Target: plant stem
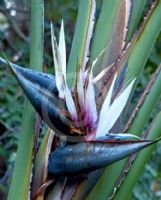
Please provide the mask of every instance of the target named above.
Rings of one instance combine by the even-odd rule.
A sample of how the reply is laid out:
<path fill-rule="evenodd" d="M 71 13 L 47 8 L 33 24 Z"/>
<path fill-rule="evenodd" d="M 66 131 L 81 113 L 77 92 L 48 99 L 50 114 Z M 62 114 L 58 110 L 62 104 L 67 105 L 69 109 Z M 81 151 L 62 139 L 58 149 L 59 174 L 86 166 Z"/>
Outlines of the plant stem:
<path fill-rule="evenodd" d="M 12 180 L 11 183 L 8 198 L 8 200 L 23 200 L 27 199 L 30 195 L 30 189 L 29 191 L 31 178 L 32 163 L 33 155 L 34 137 L 35 113 L 34 109 L 28 101 L 26 101 L 23 116 L 21 131 L 18 147 L 17 156 L 15 163 Z M 31 32 L 30 55 L 30 66 L 32 69 L 39 70 L 39 72 L 42 68 L 43 56 L 43 45 L 44 35 L 43 37 L 44 29 L 44 4 L 43 0 L 31 0 Z"/>

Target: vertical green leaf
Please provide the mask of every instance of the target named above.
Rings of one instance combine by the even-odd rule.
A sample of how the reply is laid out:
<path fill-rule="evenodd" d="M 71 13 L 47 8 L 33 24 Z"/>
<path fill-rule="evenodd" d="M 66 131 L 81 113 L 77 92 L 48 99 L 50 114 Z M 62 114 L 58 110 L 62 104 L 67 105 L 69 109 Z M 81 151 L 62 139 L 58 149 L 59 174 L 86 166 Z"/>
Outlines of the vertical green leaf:
<path fill-rule="evenodd" d="M 15 163 L 12 179 L 9 192 L 8 199 L 9 200 L 17 200 L 28 199 L 28 198 L 30 194 L 29 187 L 30 189 L 30 184 L 32 164 L 33 155 L 34 137 L 35 112 L 33 108 L 30 103 L 26 100 L 25 106 L 20 134 L 20 137 L 18 146 L 17 157 Z M 30 58 L 30 64 L 31 68 L 37 70 L 41 70 L 42 68 L 43 54 L 43 42 L 44 20 L 44 4 L 43 0 L 31 0 L 31 35 Z"/>
<path fill-rule="evenodd" d="M 138 24 L 142 14 L 146 1 L 147 0 L 132 0 L 132 7 L 130 17 L 128 28 L 128 30 L 126 38 L 126 43 L 130 42 L 131 39 L 134 33 L 137 29 Z"/>
<path fill-rule="evenodd" d="M 40 187 L 47 181 L 48 169 L 48 158 L 50 153 L 51 147 L 53 140 L 54 134 L 52 130 L 50 129 L 49 128 L 45 135 L 42 141 L 38 151 L 36 155 L 35 163 L 34 168 L 34 174 L 32 187 L 33 195 L 34 196 Z M 39 198 L 42 199 L 44 195 L 42 193 Z"/>
<path fill-rule="evenodd" d="M 137 41 L 134 45 L 128 61 L 128 69 L 126 78 L 126 82 L 132 78 L 137 77 L 138 79 L 140 75 L 146 62 L 152 48 L 161 29 L 161 20 L 160 22 L 161 15 L 161 11 L 160 13 L 161 7 L 161 0 L 159 0 L 155 8 L 147 22 L 140 36 Z M 126 159 L 125 159 L 107 167 L 106 168 L 103 174 L 90 194 L 88 198 L 88 200 L 92 199 L 94 198 L 103 200 L 107 198 L 110 194 L 119 175 L 125 163 Z M 142 123 L 143 128 L 145 124 Z M 110 185 L 109 183 L 108 185 L 109 181 L 110 179 Z"/>
<path fill-rule="evenodd" d="M 147 60 L 149 56 L 153 46 L 159 33 L 161 29 L 161 20 L 160 22 L 161 14 L 160 10 L 161 8 L 161 1 L 159 0 L 144 28 L 140 36 L 137 40 L 133 47 L 132 52 L 129 57 L 128 61 L 128 65 L 126 77 L 126 82 L 132 78 L 135 77 L 139 78 L 142 72 Z"/>
<path fill-rule="evenodd" d="M 33 69 L 40 71 L 42 71 L 43 59 L 43 55 L 44 37 L 44 1 L 42 0 L 31 0 L 31 31 L 30 36 L 31 34 L 30 51 L 30 67 Z"/>
<path fill-rule="evenodd" d="M 120 188 L 113 199 L 116 200 L 125 199 L 129 199 L 132 193 L 134 187 L 141 173 L 144 169 L 145 165 L 150 158 L 151 156 L 151 154 L 154 149 L 156 145 L 157 144 L 155 144 L 142 151 L 138 154 L 138 156 L 132 165 L 129 172 L 127 174 L 123 183 L 122 183 Z M 157 138 L 161 136 L 161 111 L 154 120 L 152 124 L 152 126 L 149 132 L 148 140 L 149 139 L 153 139 Z M 128 185 L 128 190 L 127 188 Z"/>
<path fill-rule="evenodd" d="M 93 11 L 95 5 L 95 0 L 80 0 L 79 3 L 78 15 L 76 25 L 76 27 L 73 40 L 71 51 L 67 68 L 67 81 L 69 85 L 69 86 L 73 86 L 76 80 L 76 78 L 78 63 L 81 65 L 82 65 L 84 57 L 84 53 L 86 50 L 86 46 L 89 35 L 88 34 L 90 26 L 91 20 L 91 15 Z"/>
<path fill-rule="evenodd" d="M 137 134 L 135 135 L 140 135 L 142 132 L 147 121 L 150 117 L 150 115 L 161 94 L 161 89 L 160 85 L 161 79 L 161 66 L 159 66 L 155 78 L 152 78 L 153 83 L 151 88 L 148 87 L 146 91 L 148 91 L 148 93 L 145 98 L 143 104 L 140 106 L 136 116 L 134 117 L 134 121 L 132 121 L 132 124 L 128 132 L 133 133 Z M 112 185 L 115 184 L 119 176 L 121 171 L 125 164 L 128 159 L 125 159 L 115 164 L 110 166 L 105 170 L 104 175 L 108 175 L 107 176 L 109 179 L 111 177 L 112 183 Z M 109 185 L 111 186 L 106 187 L 108 188 L 108 193 L 112 192 L 113 186 Z M 117 177 L 117 179 L 112 178 L 115 176 L 111 176 L 112 173 L 113 171 L 113 174 L 115 170 L 117 175 L 115 178 Z M 156 134 L 154 131 L 154 135 L 155 136 L 151 135 L 154 139 Z M 131 173 L 131 170 L 128 172 Z M 156 136 L 159 137 L 159 135 Z M 148 158 L 144 158 L 147 159 L 149 159 Z M 109 173 L 110 170 L 110 175 Z M 150 92 L 149 90 L 150 88 Z M 160 116 L 159 114 L 158 116 Z M 160 118 L 156 118 L 158 119 Z M 155 120 L 157 121 L 159 120 Z M 146 155 L 144 156 L 146 157 Z"/>
<path fill-rule="evenodd" d="M 96 27 L 93 39 L 92 48 L 92 52 L 91 54 L 92 58 L 96 59 L 100 53 L 104 50 L 105 50 L 104 54 L 102 55 L 97 64 L 94 68 L 94 73 L 96 74 L 102 70 L 100 69 L 102 69 L 113 63 L 118 57 L 124 45 L 124 38 L 126 34 L 126 30 L 125 30 L 129 16 L 130 6 L 130 2 L 129 0 L 125 1 L 126 0 L 119 1 L 115 0 L 111 1 L 104 0 L 102 6 L 102 7 L 98 21 L 96 25 Z"/>
<path fill-rule="evenodd" d="M 143 103 L 139 109 L 137 113 L 132 122 L 131 126 L 128 131 L 129 132 L 134 133 L 138 135 L 141 134 L 146 124 L 150 117 L 150 115 L 159 98 L 161 94 L 161 89 L 160 85 L 161 81 L 161 72 L 160 70 L 161 66 L 159 66 L 159 73 L 155 79 L 153 80 L 154 82 L 149 92 L 146 96 Z"/>

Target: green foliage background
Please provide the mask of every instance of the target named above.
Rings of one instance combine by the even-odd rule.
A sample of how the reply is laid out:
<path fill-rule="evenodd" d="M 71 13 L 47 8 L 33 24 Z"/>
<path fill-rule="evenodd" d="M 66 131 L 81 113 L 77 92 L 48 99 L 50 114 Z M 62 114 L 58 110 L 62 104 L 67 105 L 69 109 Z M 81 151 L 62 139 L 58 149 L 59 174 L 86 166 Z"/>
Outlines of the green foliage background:
<path fill-rule="evenodd" d="M 22 117 L 24 97 L 22 92 L 15 79 L 9 71 L 9 70 L 4 67 L 0 66 L 0 140 L 0 197 L 5 199 L 7 194 L 15 158 Z M 12 61 L 22 65 L 28 65 L 29 61 L 29 26 L 30 28 L 29 19 L 29 14 L 30 5 L 24 0 L 20 5 L 18 0 L 10 0 L 11 4 L 8 12 L 6 1 L 2 0 L 0 2 L 0 51 L 5 52 L 6 56 Z M 53 63 L 51 51 L 50 34 L 50 20 L 52 20 L 57 34 L 59 30 L 61 20 L 63 17 L 65 24 L 65 28 L 67 47 L 67 54 L 69 55 L 77 14 L 78 2 L 74 0 L 50 0 L 45 3 L 45 43 L 44 66 L 44 70 L 53 73 Z M 157 146 L 157 150 L 153 153 L 151 161 L 147 164 L 143 173 L 138 181 L 138 183 L 135 188 L 131 199 L 138 200 L 157 199 L 161 199 L 161 166 L 161 144 Z M 155 71 L 156 67 L 161 63 L 161 34 L 160 34 L 150 56 L 145 68 L 143 76 L 142 76 L 135 95 L 136 99 L 138 97 L 150 78 L 151 74 Z M 12 10 L 17 10 L 16 16 L 14 16 L 15 22 L 26 38 L 26 42 L 23 38 L 15 29 L 15 25 L 11 19 L 10 20 Z M 155 114 L 158 109 L 161 110 L 161 98 L 154 113 Z M 102 0 L 97 0 L 98 8 L 101 4 Z M 44 125 L 42 125 L 42 129 L 44 129 Z M 17 7 L 18 4 L 22 7 Z M 7 28 L 3 27 L 7 26 Z"/>

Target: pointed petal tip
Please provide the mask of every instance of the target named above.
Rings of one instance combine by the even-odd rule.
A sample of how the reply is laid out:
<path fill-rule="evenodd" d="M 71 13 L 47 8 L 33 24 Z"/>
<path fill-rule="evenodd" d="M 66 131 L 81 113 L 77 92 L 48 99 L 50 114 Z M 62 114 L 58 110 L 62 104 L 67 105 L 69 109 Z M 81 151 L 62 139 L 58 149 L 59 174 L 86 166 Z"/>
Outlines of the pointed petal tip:
<path fill-rule="evenodd" d="M 5 65 L 10 68 L 10 69 L 17 78 L 17 73 L 18 75 L 17 71 L 20 67 L 17 65 L 10 62 L 5 55 L 2 54 L 1 56 L 3 57 L 0 57 L 0 63 L 4 64 Z"/>
<path fill-rule="evenodd" d="M 98 126 L 97 135 L 98 137 L 103 136 L 111 130 L 111 129 L 114 125 L 118 119 L 120 115 L 124 109 L 129 98 L 131 91 L 136 79 L 134 78 L 124 89 L 114 100 L 110 106 L 110 99 L 112 96 L 112 92 L 114 85 L 114 81 L 112 83 L 109 91 L 111 91 L 111 92 L 108 93 L 106 98 L 103 104 L 100 114 L 100 118 Z M 116 78 L 116 74 L 115 76 L 115 80 Z M 110 93 L 110 95 L 108 94 Z"/>
<path fill-rule="evenodd" d="M 65 29 L 64 28 L 64 21 L 62 17 L 61 22 L 61 28 Z"/>
<path fill-rule="evenodd" d="M 101 168 L 134 154 L 160 140 L 161 140 L 161 138 L 159 138 L 155 140 L 144 140 L 124 141 L 108 142 L 103 143 L 99 141 L 78 143 L 73 145 L 69 144 L 62 147 L 57 148 L 54 152 L 51 153 L 49 160 L 49 172 L 53 173 L 57 175 L 61 175 L 70 176 L 74 174 L 79 175 L 77 174 L 87 173 L 97 169 Z M 90 148 L 90 151 L 87 150 Z"/>
<path fill-rule="evenodd" d="M 117 77 L 117 72 L 114 77 L 108 92 L 107 96 L 106 96 L 101 109 L 100 114 L 98 126 L 97 130 L 96 135 L 97 138 L 102 136 L 106 136 L 105 135 L 108 131 L 105 130 L 106 125 L 108 118 L 108 114 L 110 107 L 112 96 L 112 92 L 113 94 L 114 87 Z"/>
<path fill-rule="evenodd" d="M 154 143 L 160 142 L 161 141 L 161 137 L 154 139 L 153 142 Z"/>
<path fill-rule="evenodd" d="M 62 19 L 60 32 L 59 39 L 59 43 L 58 47 L 60 56 L 59 59 L 60 59 L 59 63 L 61 64 L 60 68 L 61 66 L 62 72 L 65 80 L 66 82 L 66 47 L 65 38 L 64 27 L 64 23 Z"/>

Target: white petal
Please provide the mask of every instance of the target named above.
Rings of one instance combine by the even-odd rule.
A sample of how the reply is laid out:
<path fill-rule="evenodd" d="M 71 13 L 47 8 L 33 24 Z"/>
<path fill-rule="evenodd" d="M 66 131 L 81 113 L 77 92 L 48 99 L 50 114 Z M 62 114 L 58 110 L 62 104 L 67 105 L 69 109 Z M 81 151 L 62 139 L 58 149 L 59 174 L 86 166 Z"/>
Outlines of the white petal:
<path fill-rule="evenodd" d="M 66 47 L 65 42 L 64 29 L 64 25 L 63 20 L 62 20 L 60 32 L 59 41 L 59 50 L 61 62 L 62 66 L 61 66 L 62 68 L 62 72 L 64 76 L 66 82 Z"/>
<path fill-rule="evenodd" d="M 75 105 L 71 92 L 68 87 L 66 83 L 66 57 L 65 40 L 64 35 L 63 20 L 62 22 L 60 34 L 59 43 L 59 48 L 58 48 L 52 24 L 51 22 L 51 31 L 52 47 L 54 62 L 55 69 L 56 85 L 59 92 L 59 97 L 61 98 L 65 98 L 67 108 L 72 117 L 73 120 L 77 120 L 77 113 Z"/>
<path fill-rule="evenodd" d="M 79 103 L 82 111 L 84 112 L 85 110 L 84 111 L 85 107 L 85 103 L 84 88 L 84 83 L 83 76 L 81 68 L 79 72 L 78 71 L 77 86 L 77 90 Z"/>
<path fill-rule="evenodd" d="M 78 119 L 77 114 L 76 108 L 75 105 L 71 92 L 67 86 L 66 84 L 65 93 L 65 99 L 68 110 L 71 115 L 73 120 L 76 121 Z"/>
<path fill-rule="evenodd" d="M 112 97 L 112 93 L 113 93 L 114 86 L 117 76 L 117 74 L 115 74 L 114 78 L 110 87 L 107 95 L 104 101 L 101 111 L 100 115 L 104 115 L 104 110 L 108 110 L 109 109 Z"/>
<path fill-rule="evenodd" d="M 99 59 L 100 59 L 107 49 L 107 47 L 103 49 L 97 57 L 96 59 L 95 57 L 95 61 L 94 59 L 92 63 L 92 68 L 95 66 Z"/>
<path fill-rule="evenodd" d="M 135 79 L 131 81 L 131 82 L 124 90 L 114 101 L 110 107 L 106 109 L 105 105 L 102 112 L 104 112 L 99 120 L 98 128 L 97 130 L 96 137 L 101 137 L 106 135 L 113 126 L 117 120 L 124 108 L 126 104 L 130 94 L 132 88 L 135 81 Z"/>
<path fill-rule="evenodd" d="M 112 64 L 105 68 L 100 72 L 98 72 L 100 73 L 96 75 L 93 79 L 94 80 L 92 80 L 95 85 L 98 81 L 102 80 L 102 78 L 106 75 L 109 70 L 110 68 L 111 70 L 111 68 L 114 64 L 113 62 Z"/>
<path fill-rule="evenodd" d="M 110 106 L 111 98 L 112 98 L 112 94 L 114 86 L 117 76 L 117 73 L 114 77 L 114 78 L 110 87 L 107 95 L 103 103 L 100 113 L 98 126 L 96 134 L 96 137 L 98 137 L 102 136 L 102 131 L 103 133 L 104 127 L 105 127 L 107 122 L 107 118 L 106 116 L 109 110 Z M 103 137 L 105 134 L 104 132 L 104 134 Z"/>
<path fill-rule="evenodd" d="M 92 72 L 90 72 L 89 77 L 88 85 L 87 87 L 85 99 L 86 108 L 86 112 L 88 116 L 88 119 L 92 127 L 93 124 L 94 126 L 95 121 L 96 123 L 97 117 L 97 110 L 96 106 L 95 93 L 94 86 L 92 82 Z"/>
<path fill-rule="evenodd" d="M 59 94 L 60 99 L 61 98 L 64 98 L 64 89 L 65 85 L 64 84 L 63 75 L 61 69 L 61 64 L 59 59 L 60 55 L 59 57 L 59 52 L 56 40 L 54 33 L 54 31 L 52 23 L 51 24 L 51 36 L 52 48 L 54 63 L 55 72 L 56 84 Z"/>

